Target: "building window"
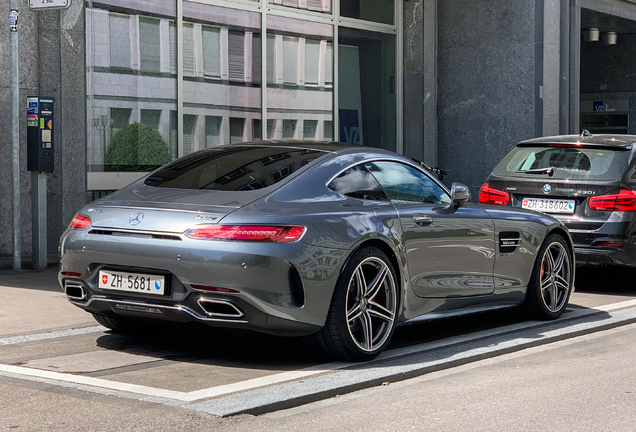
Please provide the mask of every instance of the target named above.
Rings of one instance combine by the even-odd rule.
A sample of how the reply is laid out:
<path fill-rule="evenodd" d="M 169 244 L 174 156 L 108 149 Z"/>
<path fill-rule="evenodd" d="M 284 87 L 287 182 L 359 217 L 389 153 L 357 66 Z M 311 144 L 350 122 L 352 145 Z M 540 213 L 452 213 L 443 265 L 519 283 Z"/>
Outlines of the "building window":
<path fill-rule="evenodd" d="M 321 45 L 320 41 L 310 39 L 306 39 L 305 44 L 305 85 L 319 85 L 320 54 L 320 49 Z"/>
<path fill-rule="evenodd" d="M 132 112 L 132 109 L 110 108 L 110 119 L 112 119 L 112 127 L 111 131 L 113 135 L 114 134 L 129 124 L 130 124 L 130 120 Z"/>
<path fill-rule="evenodd" d="M 130 18 L 126 15 L 112 13 L 109 15 L 110 33 L 110 63 L 111 67 L 126 68 L 131 68 L 131 53 L 130 30 Z"/>
<path fill-rule="evenodd" d="M 202 30 L 203 50 L 203 54 L 204 74 L 208 77 L 221 78 L 221 67 L 220 63 L 221 55 L 220 51 L 221 47 L 220 39 L 221 29 L 217 27 L 209 26 L 203 26 Z"/>
<path fill-rule="evenodd" d="M 143 71 L 156 72 L 160 72 L 161 68 L 161 55 L 160 50 L 161 46 L 160 39 L 160 20 L 158 19 L 144 17 L 140 17 L 139 21 L 140 45 L 140 69 Z"/>
<path fill-rule="evenodd" d="M 205 148 L 212 148 L 221 145 L 220 135 L 222 123 L 222 117 L 212 116 L 206 116 L 206 126 L 205 124 L 206 132 L 206 137 Z"/>
<path fill-rule="evenodd" d="M 149 110 L 141 109 L 141 123 L 145 124 L 155 129 L 159 129 L 159 127 L 161 116 L 161 110 Z"/>
<path fill-rule="evenodd" d="M 327 141 L 333 141 L 333 121 L 325 121 L 324 124 L 324 140 Z"/>
<path fill-rule="evenodd" d="M 195 139 L 195 134 L 197 119 L 197 115 L 183 115 L 183 153 L 186 154 L 192 153 L 194 151 L 199 150 L 194 147 Z"/>
<path fill-rule="evenodd" d="M 284 6 L 302 9 L 319 12 L 327 13 L 331 13 L 331 0 L 269 0 L 270 3 Z"/>
<path fill-rule="evenodd" d="M 245 32 L 230 31 L 228 35 L 228 48 L 229 70 L 229 79 L 233 81 L 245 82 Z"/>
<path fill-rule="evenodd" d="M 194 25 L 189 23 L 183 23 L 183 71 L 184 75 L 191 76 L 195 76 L 195 62 L 194 39 Z"/>
<path fill-rule="evenodd" d="M 230 118 L 230 143 L 233 144 L 243 142 L 244 140 L 245 118 Z"/>
<path fill-rule="evenodd" d="M 395 65 L 397 42 L 401 36 L 394 21 L 402 6 L 393 0 L 340 0 L 337 4 L 342 20 L 334 26 L 334 11 L 333 0 L 268 0 L 269 7 L 261 9 L 257 6 L 261 0 L 233 2 L 210 0 L 142 0 L 131 2 L 105 0 L 86 4 L 87 50 L 87 102 L 89 123 L 87 132 L 89 171 L 103 171 L 104 152 L 113 134 L 128 125 L 155 137 L 157 131 L 163 138 L 173 159 L 198 150 L 254 139 L 291 140 L 342 140 L 395 150 L 401 126 L 396 118 L 400 102 L 397 98 L 396 79 L 402 73 L 400 65 Z M 178 64 L 183 64 L 184 82 L 177 83 Z M 181 6 L 183 22 L 176 22 L 177 5 Z M 339 93 L 334 93 L 334 73 L 338 73 Z M 179 25 L 183 32 L 182 41 L 177 40 Z M 333 112 L 336 99 L 340 110 Z M 288 8 L 304 10 L 293 13 Z M 334 71 L 335 62 L 341 69 Z M 262 118 L 267 117 L 265 128 Z"/>
<path fill-rule="evenodd" d="M 169 52 L 169 66 L 171 74 L 177 74 L 177 52 L 176 29 L 176 24 L 171 21 L 169 25 L 169 45 L 170 43 Z"/>
<path fill-rule="evenodd" d="M 285 84 L 289 84 L 298 85 L 298 38 L 292 37 L 283 37 L 283 81 Z"/>
<path fill-rule="evenodd" d="M 178 158 L 178 115 L 177 111 L 171 111 L 170 116 L 170 139 L 169 146 L 171 155 L 173 159 Z"/>
<path fill-rule="evenodd" d="M 296 130 L 297 124 L 297 120 L 283 120 L 283 139 L 295 139 Z"/>
<path fill-rule="evenodd" d="M 318 125 L 318 121 L 316 120 L 304 120 L 303 125 L 303 139 L 311 141 L 316 139 L 316 134 Z"/>

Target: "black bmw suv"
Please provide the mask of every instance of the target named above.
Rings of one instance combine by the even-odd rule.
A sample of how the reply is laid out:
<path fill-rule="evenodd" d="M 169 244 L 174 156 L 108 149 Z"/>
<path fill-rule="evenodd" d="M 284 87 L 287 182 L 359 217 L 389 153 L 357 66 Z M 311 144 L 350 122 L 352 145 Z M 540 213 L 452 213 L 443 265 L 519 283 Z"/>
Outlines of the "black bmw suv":
<path fill-rule="evenodd" d="M 636 135 L 592 135 L 586 130 L 580 135 L 545 137 L 521 142 L 497 165 L 480 190 L 479 203 L 520 207 L 549 214 L 562 221 L 570 230 L 574 243 L 577 264 L 604 264 L 636 266 Z"/>

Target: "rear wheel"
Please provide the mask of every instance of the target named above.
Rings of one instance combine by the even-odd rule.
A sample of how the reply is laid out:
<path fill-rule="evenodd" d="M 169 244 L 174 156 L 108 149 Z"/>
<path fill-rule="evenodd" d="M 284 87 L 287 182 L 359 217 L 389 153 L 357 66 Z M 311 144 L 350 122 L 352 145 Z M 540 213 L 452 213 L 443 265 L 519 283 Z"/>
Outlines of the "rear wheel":
<path fill-rule="evenodd" d="M 117 332 L 124 333 L 129 333 L 134 332 L 135 328 L 130 321 L 117 317 L 111 317 L 100 315 L 93 313 L 92 315 L 97 322 L 107 328 Z"/>
<path fill-rule="evenodd" d="M 306 344 L 314 351 L 318 350 L 330 357 L 348 361 L 363 361 L 372 359 L 381 353 L 387 346 L 394 330 L 398 303 L 397 284 L 394 270 L 388 257 L 380 250 L 374 247 L 368 247 L 355 252 L 340 277 L 336 286 L 325 326 L 317 333 L 306 337 Z"/>
<path fill-rule="evenodd" d="M 556 233 L 547 237 L 539 251 L 527 291 L 524 308 L 532 318 L 546 320 L 559 318 L 566 309 L 573 286 L 573 263 L 571 249 L 562 237 Z"/>

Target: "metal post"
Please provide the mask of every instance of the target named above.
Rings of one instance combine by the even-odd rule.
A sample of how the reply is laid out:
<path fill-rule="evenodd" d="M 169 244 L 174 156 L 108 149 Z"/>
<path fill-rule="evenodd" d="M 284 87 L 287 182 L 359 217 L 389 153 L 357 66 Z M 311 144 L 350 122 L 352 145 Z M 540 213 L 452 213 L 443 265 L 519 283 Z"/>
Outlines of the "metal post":
<path fill-rule="evenodd" d="M 19 69 L 18 64 L 19 60 L 18 41 L 18 0 L 10 0 L 10 32 L 11 52 L 10 56 L 11 70 L 12 117 L 12 169 L 13 191 L 13 270 L 21 271 L 21 242 L 20 187 L 20 164 L 19 121 Z"/>
<path fill-rule="evenodd" d="M 47 248 L 47 204 L 46 189 L 47 177 L 46 173 L 33 171 L 31 172 L 32 204 L 32 265 L 35 270 L 45 270 L 48 263 Z"/>

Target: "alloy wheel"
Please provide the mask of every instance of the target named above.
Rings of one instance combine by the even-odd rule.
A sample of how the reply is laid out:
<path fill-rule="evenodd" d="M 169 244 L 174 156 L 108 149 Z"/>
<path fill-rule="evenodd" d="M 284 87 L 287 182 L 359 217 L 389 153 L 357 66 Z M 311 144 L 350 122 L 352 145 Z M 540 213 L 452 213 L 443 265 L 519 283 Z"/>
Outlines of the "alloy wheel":
<path fill-rule="evenodd" d="M 571 270 L 571 263 L 569 254 L 565 247 L 559 242 L 553 242 L 546 249 L 543 256 L 541 265 L 540 278 L 541 297 L 544 304 L 550 312 L 556 313 L 562 309 L 567 301 L 570 292 Z"/>
<path fill-rule="evenodd" d="M 371 352 L 382 346 L 390 336 L 395 320 L 397 299 L 395 278 L 391 269 L 384 261 L 376 257 L 369 257 L 358 264 L 348 284 L 346 302 L 346 312 L 347 326 L 352 339 L 359 348 L 366 352 Z"/>

